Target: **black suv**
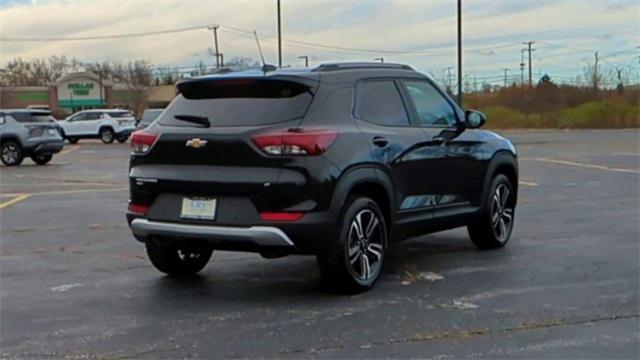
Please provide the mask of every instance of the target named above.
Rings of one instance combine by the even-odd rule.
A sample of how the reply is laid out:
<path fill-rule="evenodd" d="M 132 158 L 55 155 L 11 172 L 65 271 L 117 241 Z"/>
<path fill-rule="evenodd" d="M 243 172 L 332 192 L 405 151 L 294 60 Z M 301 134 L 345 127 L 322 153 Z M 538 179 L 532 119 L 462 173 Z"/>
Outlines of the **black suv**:
<path fill-rule="evenodd" d="M 154 124 L 133 134 L 130 164 L 130 199 L 127 218 L 135 238 L 145 243 L 148 255 L 155 268 L 170 275 L 191 275 L 205 267 L 214 249 L 257 252 L 268 258 L 294 254 L 316 254 L 322 275 L 345 290 L 359 291 L 371 288 L 380 276 L 388 245 L 409 237 L 467 225 L 471 240 L 481 249 L 501 247 L 509 240 L 513 226 L 518 184 L 518 171 L 515 148 L 508 140 L 490 131 L 477 130 L 486 121 L 483 113 L 461 110 L 432 80 L 405 65 L 357 63 L 325 64 L 311 70 L 255 71 L 189 79 L 178 84 L 179 94 Z"/>

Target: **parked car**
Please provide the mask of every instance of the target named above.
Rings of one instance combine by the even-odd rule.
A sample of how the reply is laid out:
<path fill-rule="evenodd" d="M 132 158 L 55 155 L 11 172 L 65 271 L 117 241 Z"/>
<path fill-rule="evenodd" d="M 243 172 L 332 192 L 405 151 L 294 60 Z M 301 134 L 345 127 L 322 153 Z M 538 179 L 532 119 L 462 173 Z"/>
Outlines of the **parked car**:
<path fill-rule="evenodd" d="M 27 109 L 34 110 L 39 110 L 50 111 L 50 109 L 48 105 L 29 105 L 28 104 Z"/>
<path fill-rule="evenodd" d="M 6 110 L 0 109 L 0 160 L 7 166 L 14 166 L 19 165 L 23 161 L 24 157 L 30 157 L 37 165 L 44 165 L 52 159 L 54 153 L 60 152 L 63 148 L 64 139 L 61 135 L 61 130 L 49 111 L 24 109 Z"/>
<path fill-rule="evenodd" d="M 135 129 L 135 119 L 129 111 L 118 109 L 95 109 L 80 111 L 68 117 L 64 120 L 60 121 L 65 138 L 71 143 L 75 143 L 80 139 L 99 138 L 104 144 L 109 144 L 116 140 L 121 143 L 124 143 Z"/>
<path fill-rule="evenodd" d="M 137 129 L 143 129 L 150 125 L 155 119 L 157 119 L 164 110 L 165 109 L 157 109 L 154 108 L 150 109 L 146 109 L 143 114 L 142 118 L 140 120 L 137 125 Z"/>
<path fill-rule="evenodd" d="M 508 242 L 513 228 L 518 186 L 517 154 L 511 142 L 495 133 L 479 129 L 485 122 L 485 115 L 473 110 L 464 111 L 428 77 L 405 65 L 359 63 L 322 65 L 312 70 L 291 70 L 211 76 L 186 80 L 178 84 L 179 94 L 160 117 L 146 129 L 133 133 L 130 166 L 130 200 L 126 217 L 136 239 L 144 243 L 151 262 L 158 270 L 174 276 L 193 274 L 204 268 L 215 249 L 257 252 L 268 258 L 294 254 L 315 254 L 323 277 L 347 291 L 369 290 L 380 277 L 389 244 L 411 237 L 466 225 L 472 242 L 482 249 L 500 248 Z"/>

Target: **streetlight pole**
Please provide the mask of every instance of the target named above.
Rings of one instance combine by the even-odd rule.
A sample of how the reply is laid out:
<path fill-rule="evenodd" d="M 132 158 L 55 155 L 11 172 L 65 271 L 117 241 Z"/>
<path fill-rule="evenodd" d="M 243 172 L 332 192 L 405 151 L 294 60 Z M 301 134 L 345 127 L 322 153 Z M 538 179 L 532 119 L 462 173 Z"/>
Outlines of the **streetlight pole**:
<path fill-rule="evenodd" d="M 297 58 L 302 59 L 306 60 L 305 61 L 305 67 L 308 67 L 308 61 L 309 57 L 307 56 L 300 56 Z"/>
<path fill-rule="evenodd" d="M 214 41 L 215 53 L 214 55 L 216 59 L 216 68 L 220 69 L 220 61 L 219 56 L 220 58 L 218 44 L 217 30 L 219 27 L 219 25 L 216 25 L 208 27 L 209 30 L 212 30 L 214 37 Z"/>
<path fill-rule="evenodd" d="M 462 107 L 462 96 L 463 98 L 462 91 L 462 0 L 457 0 L 457 39 L 458 71 L 458 105 Z"/>
<path fill-rule="evenodd" d="M 280 0 L 277 0 L 277 20 L 278 42 L 278 62 L 279 68 L 282 68 L 282 47 L 281 26 L 281 11 Z"/>

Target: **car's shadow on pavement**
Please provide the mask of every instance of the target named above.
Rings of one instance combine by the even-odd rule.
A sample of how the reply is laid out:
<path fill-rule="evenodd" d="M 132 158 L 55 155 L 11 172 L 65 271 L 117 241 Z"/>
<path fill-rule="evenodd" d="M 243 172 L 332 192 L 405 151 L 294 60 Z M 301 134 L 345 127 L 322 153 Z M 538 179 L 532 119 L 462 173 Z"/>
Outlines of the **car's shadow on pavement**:
<path fill-rule="evenodd" d="M 273 260 L 265 260 L 258 257 L 241 257 L 238 261 L 226 260 L 216 264 L 215 252 L 211 264 L 199 275 L 186 278 L 173 278 L 160 275 L 151 287 L 154 294 L 151 298 L 155 305 L 174 309 L 177 303 L 183 310 L 199 312 L 207 310 L 202 308 L 202 302 L 212 305 L 237 306 L 250 303 L 262 304 L 291 301 L 316 304 L 338 301 L 356 296 L 374 298 L 384 296 L 384 288 L 400 286 L 404 279 L 425 272 L 438 274 L 459 266 L 489 264 L 509 256 L 506 251 L 478 251 L 464 234 L 452 233 L 443 233 L 410 240 L 392 246 L 388 251 L 382 276 L 376 288 L 369 292 L 347 296 L 322 280 L 314 256 L 294 256 Z"/>

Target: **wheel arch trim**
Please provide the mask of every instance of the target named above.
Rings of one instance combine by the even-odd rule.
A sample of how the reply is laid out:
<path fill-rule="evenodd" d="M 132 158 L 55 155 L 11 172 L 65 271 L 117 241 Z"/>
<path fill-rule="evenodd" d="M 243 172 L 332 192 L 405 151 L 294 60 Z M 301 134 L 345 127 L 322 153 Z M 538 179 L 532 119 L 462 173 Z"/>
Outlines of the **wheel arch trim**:
<path fill-rule="evenodd" d="M 506 150 L 503 150 L 496 152 L 489 162 L 485 176 L 482 189 L 482 196 L 480 200 L 480 209 L 485 209 L 489 188 L 499 168 L 504 167 L 510 168 L 515 176 L 514 183 L 511 185 L 514 187 L 516 200 L 517 200 L 518 184 L 519 175 L 517 159 L 512 153 Z"/>

